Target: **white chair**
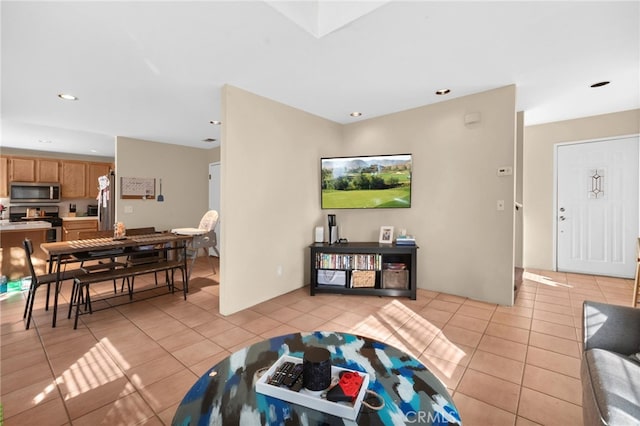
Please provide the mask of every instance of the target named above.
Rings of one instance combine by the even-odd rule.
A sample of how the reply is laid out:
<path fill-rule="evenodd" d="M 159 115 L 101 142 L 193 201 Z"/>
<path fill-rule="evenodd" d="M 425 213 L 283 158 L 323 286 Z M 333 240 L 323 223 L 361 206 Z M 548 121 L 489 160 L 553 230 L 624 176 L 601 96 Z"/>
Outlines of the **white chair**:
<path fill-rule="evenodd" d="M 187 255 L 191 258 L 191 267 L 188 272 L 189 279 L 193 265 L 198 254 L 198 250 L 202 248 L 204 252 L 215 275 L 216 271 L 215 265 L 211 261 L 209 254 L 209 248 L 213 249 L 219 258 L 220 254 L 217 248 L 217 237 L 215 232 L 215 228 L 219 218 L 218 212 L 214 210 L 209 210 L 202 218 L 197 228 L 173 228 L 171 232 L 180 235 L 191 235 L 193 238 L 187 251 Z"/>

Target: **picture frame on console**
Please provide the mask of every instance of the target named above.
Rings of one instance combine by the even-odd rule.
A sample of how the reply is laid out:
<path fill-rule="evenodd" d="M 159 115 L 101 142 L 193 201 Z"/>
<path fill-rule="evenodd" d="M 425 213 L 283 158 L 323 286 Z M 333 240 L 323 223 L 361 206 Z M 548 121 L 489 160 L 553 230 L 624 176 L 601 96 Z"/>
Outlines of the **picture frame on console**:
<path fill-rule="evenodd" d="M 379 239 L 379 243 L 384 244 L 391 244 L 393 241 L 394 226 L 381 226 L 380 229 Z"/>

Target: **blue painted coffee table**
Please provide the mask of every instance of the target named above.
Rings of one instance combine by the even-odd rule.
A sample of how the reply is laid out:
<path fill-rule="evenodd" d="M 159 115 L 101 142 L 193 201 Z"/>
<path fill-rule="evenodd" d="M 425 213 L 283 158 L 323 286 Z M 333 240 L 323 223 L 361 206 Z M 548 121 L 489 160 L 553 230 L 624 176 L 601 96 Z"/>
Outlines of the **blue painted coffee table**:
<path fill-rule="evenodd" d="M 196 425 L 399 425 L 407 424 L 428 425 L 461 425 L 460 416 L 445 386 L 418 360 L 395 347 L 365 337 L 342 333 L 317 331 L 310 333 L 297 333 L 275 337 L 252 345 L 234 353 L 207 371 L 190 389 L 176 411 L 172 424 L 177 426 Z M 355 422 L 255 392 L 255 385 L 259 372 L 269 367 L 284 354 L 301 358 L 309 347 L 323 347 L 330 351 L 332 365 L 368 373 L 370 377 L 369 389 L 379 395 L 384 401 L 384 407 L 378 411 L 363 405 Z M 373 398 L 371 405 L 379 405 L 377 398 Z"/>

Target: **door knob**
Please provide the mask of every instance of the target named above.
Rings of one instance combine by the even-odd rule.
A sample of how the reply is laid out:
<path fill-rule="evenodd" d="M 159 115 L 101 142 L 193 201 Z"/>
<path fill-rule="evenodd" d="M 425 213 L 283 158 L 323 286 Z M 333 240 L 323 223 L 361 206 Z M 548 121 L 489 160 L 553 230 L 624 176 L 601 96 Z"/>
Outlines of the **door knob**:
<path fill-rule="evenodd" d="M 560 221 L 564 221 L 566 218 L 563 216 L 561 216 L 559 217 Z"/>
<path fill-rule="evenodd" d="M 561 211 L 559 212 L 564 212 L 565 210 L 564 206 L 563 208 L 562 206 L 559 210 Z"/>

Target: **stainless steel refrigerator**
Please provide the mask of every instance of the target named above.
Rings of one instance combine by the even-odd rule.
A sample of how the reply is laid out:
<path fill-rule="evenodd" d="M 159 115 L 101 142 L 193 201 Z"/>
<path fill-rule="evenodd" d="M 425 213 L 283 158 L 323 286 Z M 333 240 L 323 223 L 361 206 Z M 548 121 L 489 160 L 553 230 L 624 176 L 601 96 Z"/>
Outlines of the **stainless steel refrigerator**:
<path fill-rule="evenodd" d="M 99 192 L 97 197 L 98 203 L 98 212 L 99 230 L 111 230 L 114 228 L 115 218 L 115 206 L 116 194 L 115 175 L 114 171 L 110 171 L 108 175 L 98 177 L 98 190 Z"/>

